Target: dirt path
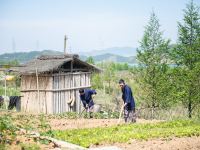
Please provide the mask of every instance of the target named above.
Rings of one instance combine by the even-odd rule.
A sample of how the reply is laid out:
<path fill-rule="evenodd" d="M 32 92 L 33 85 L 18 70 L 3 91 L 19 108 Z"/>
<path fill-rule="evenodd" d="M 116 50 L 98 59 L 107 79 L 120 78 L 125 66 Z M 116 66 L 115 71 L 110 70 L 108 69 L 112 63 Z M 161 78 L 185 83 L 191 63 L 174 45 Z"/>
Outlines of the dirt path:
<path fill-rule="evenodd" d="M 60 130 L 73 129 L 88 128 L 101 127 L 105 127 L 115 125 L 117 125 L 118 119 L 53 119 L 49 120 L 51 126 L 53 130 Z M 149 120 L 139 119 L 138 118 L 137 123 L 147 123 L 160 122 L 157 120 Z M 121 123 L 123 123 L 123 120 L 121 120 Z"/>

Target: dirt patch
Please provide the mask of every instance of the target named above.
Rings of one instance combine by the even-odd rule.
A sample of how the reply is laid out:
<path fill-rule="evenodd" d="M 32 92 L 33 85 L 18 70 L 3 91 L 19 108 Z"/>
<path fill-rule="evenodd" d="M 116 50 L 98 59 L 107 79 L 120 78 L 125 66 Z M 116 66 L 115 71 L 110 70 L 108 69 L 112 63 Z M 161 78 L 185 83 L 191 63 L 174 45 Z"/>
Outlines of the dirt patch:
<path fill-rule="evenodd" d="M 157 139 L 145 141 L 132 140 L 131 142 L 127 143 L 117 143 L 112 145 L 119 147 L 123 150 L 200 150 L 200 137 L 182 137 L 184 138 L 180 138 L 162 139 Z"/>
<path fill-rule="evenodd" d="M 89 128 L 102 127 L 106 127 L 110 126 L 117 125 L 118 119 L 50 119 L 49 121 L 51 126 L 53 130 L 61 130 L 72 129 Z M 137 123 L 149 123 L 160 122 L 160 120 L 149 120 L 139 119 L 138 118 Z M 124 123 L 122 119 L 120 123 L 121 124 L 123 124 Z"/>
<path fill-rule="evenodd" d="M 36 142 L 34 139 L 35 138 L 28 137 L 25 135 L 18 135 L 16 138 L 16 140 L 10 144 L 6 144 L 5 147 L 5 149 L 12 150 L 20 150 L 24 149 L 22 147 L 26 147 L 25 149 L 36 149 L 40 148 L 42 150 L 47 150 L 54 149 L 56 147 L 55 144 L 49 141 L 48 144 L 44 144 L 40 143 L 40 142 L 38 138 Z"/>

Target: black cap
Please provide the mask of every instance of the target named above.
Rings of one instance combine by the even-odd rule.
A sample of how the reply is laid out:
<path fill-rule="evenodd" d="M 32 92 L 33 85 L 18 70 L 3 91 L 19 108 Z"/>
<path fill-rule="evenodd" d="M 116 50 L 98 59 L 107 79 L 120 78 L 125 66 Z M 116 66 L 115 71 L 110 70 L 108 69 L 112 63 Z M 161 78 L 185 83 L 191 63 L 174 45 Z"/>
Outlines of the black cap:
<path fill-rule="evenodd" d="M 120 79 L 119 82 L 119 84 L 123 83 L 124 85 L 125 81 L 122 79 Z"/>
<path fill-rule="evenodd" d="M 80 93 L 84 93 L 84 89 L 80 89 L 79 92 Z"/>

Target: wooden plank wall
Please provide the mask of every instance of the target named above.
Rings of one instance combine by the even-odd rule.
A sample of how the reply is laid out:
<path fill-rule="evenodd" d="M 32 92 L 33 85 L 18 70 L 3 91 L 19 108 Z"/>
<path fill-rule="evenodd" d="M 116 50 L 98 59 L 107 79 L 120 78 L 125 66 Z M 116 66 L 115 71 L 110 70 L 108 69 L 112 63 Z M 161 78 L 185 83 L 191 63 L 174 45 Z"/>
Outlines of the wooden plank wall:
<path fill-rule="evenodd" d="M 79 89 L 83 88 L 87 88 L 91 86 L 90 81 L 91 73 L 87 72 L 78 72 L 74 73 L 65 73 L 53 74 L 52 76 L 48 75 L 39 75 L 38 80 L 39 85 L 38 86 L 38 90 L 37 87 L 36 76 L 30 75 L 22 76 L 21 79 L 21 92 L 23 97 L 21 99 L 21 105 L 22 111 L 26 112 L 37 113 L 45 113 L 50 114 L 54 113 L 54 114 L 73 111 L 80 113 L 82 109 L 82 104 L 79 97 Z M 74 106 L 71 107 L 67 102 L 71 100 L 75 100 Z"/>
<path fill-rule="evenodd" d="M 43 90 L 39 90 L 39 92 L 38 94 L 37 87 L 36 76 L 32 76 L 28 75 L 29 76 L 22 76 L 21 79 L 21 94 L 22 96 L 21 101 L 21 105 L 22 111 L 26 112 L 37 113 L 52 113 L 52 95 L 53 95 L 51 91 L 48 91 L 48 90 L 48 89 L 52 89 L 52 81 L 53 77 L 49 76 L 40 76 L 38 77 L 39 85 L 38 84 L 39 89 L 43 89 Z"/>
<path fill-rule="evenodd" d="M 81 112 L 82 106 L 79 96 L 79 89 L 87 87 L 90 87 L 90 76 L 91 74 L 87 72 L 88 73 L 82 72 L 79 72 L 75 73 L 67 73 L 63 74 L 63 73 L 53 75 L 53 89 L 57 91 L 53 91 L 53 113 L 57 114 L 58 113 L 68 112 L 71 111 L 75 111 L 79 113 Z M 75 100 L 74 106 L 72 108 L 67 102 L 71 100 Z M 61 90 L 58 90 L 59 89 Z"/>

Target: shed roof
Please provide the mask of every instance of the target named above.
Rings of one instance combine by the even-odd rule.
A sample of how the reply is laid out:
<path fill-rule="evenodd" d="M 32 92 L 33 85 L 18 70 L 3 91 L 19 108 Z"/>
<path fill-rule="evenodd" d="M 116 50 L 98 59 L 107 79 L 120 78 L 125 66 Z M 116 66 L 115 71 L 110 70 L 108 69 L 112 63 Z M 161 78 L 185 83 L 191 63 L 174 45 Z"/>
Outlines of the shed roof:
<path fill-rule="evenodd" d="M 79 59 L 79 56 L 77 55 L 43 55 L 39 57 L 35 59 L 34 59 L 27 63 L 22 67 L 21 66 L 20 71 L 19 69 L 20 74 L 35 74 L 37 69 L 38 74 L 49 72 L 51 72 L 58 71 L 61 66 L 68 62 L 72 62 L 71 61 L 75 62 L 80 65 L 83 66 L 88 69 L 88 71 L 100 72 L 101 70 L 95 66 L 87 63 Z"/>

